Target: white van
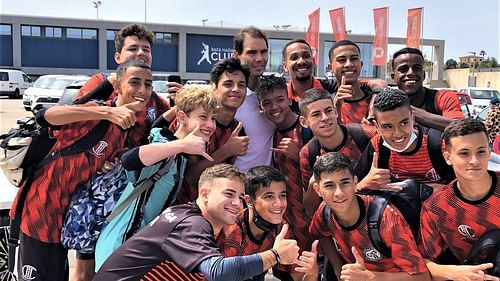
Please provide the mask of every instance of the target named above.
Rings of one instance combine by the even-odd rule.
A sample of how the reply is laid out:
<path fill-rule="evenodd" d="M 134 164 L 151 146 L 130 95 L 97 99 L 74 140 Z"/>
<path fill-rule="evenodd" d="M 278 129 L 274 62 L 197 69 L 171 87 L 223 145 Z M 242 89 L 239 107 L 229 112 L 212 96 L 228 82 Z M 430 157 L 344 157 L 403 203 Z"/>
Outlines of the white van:
<path fill-rule="evenodd" d="M 20 98 L 24 93 L 24 91 L 32 85 L 32 80 L 23 72 L 18 70 L 4 69 L 0 69 L 0 95 L 7 95 L 11 98 Z"/>

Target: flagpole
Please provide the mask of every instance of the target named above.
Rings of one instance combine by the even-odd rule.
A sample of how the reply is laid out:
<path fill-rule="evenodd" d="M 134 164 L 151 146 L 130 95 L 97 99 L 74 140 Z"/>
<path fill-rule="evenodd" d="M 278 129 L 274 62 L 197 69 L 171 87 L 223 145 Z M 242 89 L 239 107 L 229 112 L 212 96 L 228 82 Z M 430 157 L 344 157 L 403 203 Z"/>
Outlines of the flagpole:
<path fill-rule="evenodd" d="M 421 7 L 422 12 L 421 15 L 421 30 L 420 43 L 419 41 L 420 45 L 420 49 L 423 53 L 423 40 L 424 36 L 423 38 L 424 22 L 424 7 Z"/>
<path fill-rule="evenodd" d="M 388 41 L 389 25 L 390 27 L 389 20 L 389 8 L 387 5 L 386 14 L 387 23 L 386 34 L 386 61 L 384 65 L 383 79 L 385 83 L 386 82 L 387 76 L 387 64 L 388 60 L 387 57 L 388 53 L 387 50 L 389 49 L 388 46 Z"/>

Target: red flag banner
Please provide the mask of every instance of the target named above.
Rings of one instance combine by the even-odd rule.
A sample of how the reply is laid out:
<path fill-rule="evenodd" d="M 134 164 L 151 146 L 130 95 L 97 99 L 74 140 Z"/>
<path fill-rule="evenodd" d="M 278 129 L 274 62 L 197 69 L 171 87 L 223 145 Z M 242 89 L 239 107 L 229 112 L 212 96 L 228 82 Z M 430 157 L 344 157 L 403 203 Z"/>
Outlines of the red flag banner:
<path fill-rule="evenodd" d="M 306 40 L 312 48 L 314 60 L 318 62 L 319 40 L 319 32 L 320 14 L 320 10 L 318 7 L 318 9 L 314 11 L 308 16 L 309 18 L 309 26 L 307 30 L 306 36 Z"/>
<path fill-rule="evenodd" d="M 407 31 L 406 46 L 409 47 L 417 48 L 417 50 L 420 46 L 420 41 L 422 21 L 422 16 L 423 8 L 414 8 L 412 9 L 408 9 L 407 26 Z"/>
<path fill-rule="evenodd" d="M 333 31 L 334 39 L 337 42 L 346 39 L 346 31 L 345 16 L 344 7 L 335 9 L 329 11 Z"/>
<path fill-rule="evenodd" d="M 378 8 L 373 10 L 374 17 L 375 35 L 374 37 L 372 54 L 373 54 L 372 60 L 372 64 L 378 66 L 385 66 L 386 62 L 387 54 L 387 47 L 388 25 L 388 10 L 387 6 L 382 8 Z"/>

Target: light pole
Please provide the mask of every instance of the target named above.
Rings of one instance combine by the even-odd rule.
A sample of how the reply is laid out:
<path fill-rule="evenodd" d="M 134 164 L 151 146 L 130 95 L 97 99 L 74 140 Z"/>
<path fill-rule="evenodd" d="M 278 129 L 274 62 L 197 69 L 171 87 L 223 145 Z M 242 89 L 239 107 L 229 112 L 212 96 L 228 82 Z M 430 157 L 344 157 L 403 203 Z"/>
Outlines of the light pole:
<path fill-rule="evenodd" d="M 99 20 L 99 7 L 102 3 L 102 1 L 100 0 L 96 0 L 98 1 L 92 1 L 93 7 L 96 8 L 96 19 Z"/>
<path fill-rule="evenodd" d="M 147 0 L 144 0 L 144 21 L 146 24 L 147 20 Z"/>
<path fill-rule="evenodd" d="M 206 19 L 203 19 L 201 20 L 203 25 L 204 28 L 205 26 L 205 25 L 208 20 L 209 19 L 204 18 Z"/>
<path fill-rule="evenodd" d="M 470 82 L 469 80 L 469 86 L 474 87 L 476 86 L 476 83 L 474 75 L 475 63 L 476 52 L 468 52 L 473 55 L 472 64 L 472 77 Z"/>

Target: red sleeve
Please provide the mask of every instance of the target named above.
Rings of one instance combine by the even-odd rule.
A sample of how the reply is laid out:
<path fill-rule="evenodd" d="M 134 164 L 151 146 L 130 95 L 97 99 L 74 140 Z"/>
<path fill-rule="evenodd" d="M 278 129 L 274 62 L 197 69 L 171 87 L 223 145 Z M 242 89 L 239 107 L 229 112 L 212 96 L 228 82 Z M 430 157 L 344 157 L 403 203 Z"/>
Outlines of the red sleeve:
<path fill-rule="evenodd" d="M 424 261 L 418 249 L 410 227 L 407 222 L 403 219 L 402 215 L 396 208 L 385 208 L 384 215 L 381 224 L 381 236 L 385 243 L 391 250 L 392 260 L 397 267 L 411 275 L 426 272 L 428 271 Z"/>
<path fill-rule="evenodd" d="M 327 226 L 323 218 L 323 211 L 325 207 L 325 203 L 321 203 L 321 204 L 316 211 L 311 220 L 311 223 L 309 227 L 309 232 L 312 236 L 315 239 L 319 239 L 332 236 L 331 235 L 331 231 Z"/>
<path fill-rule="evenodd" d="M 76 100 L 81 98 L 85 96 L 94 89 L 100 84 L 104 81 L 105 77 L 102 73 L 99 73 L 94 75 L 89 79 L 86 82 L 80 89 L 73 99 Z"/>
<path fill-rule="evenodd" d="M 456 92 L 452 91 L 441 90 L 437 92 L 436 97 L 436 106 L 439 111 L 442 112 L 442 116 L 450 118 L 461 119 L 465 118 L 461 110 L 460 103 L 457 96 Z"/>
<path fill-rule="evenodd" d="M 304 189 L 304 191 L 308 191 L 310 177 L 312 176 L 313 172 L 310 168 L 309 159 L 309 151 L 308 146 L 307 144 L 302 147 L 302 148 L 299 153 L 300 170 L 302 181 L 302 185 Z"/>
<path fill-rule="evenodd" d="M 422 208 L 421 214 L 420 229 L 418 243 L 419 250 L 424 258 L 428 258 L 434 261 L 442 252 L 448 248 L 445 242 L 440 234 L 432 215 L 430 208 L 432 208 L 432 206 L 428 204 L 432 201 L 428 199 L 424 204 Z"/>

